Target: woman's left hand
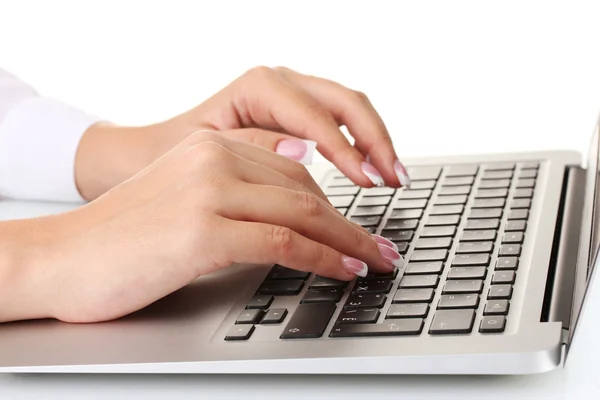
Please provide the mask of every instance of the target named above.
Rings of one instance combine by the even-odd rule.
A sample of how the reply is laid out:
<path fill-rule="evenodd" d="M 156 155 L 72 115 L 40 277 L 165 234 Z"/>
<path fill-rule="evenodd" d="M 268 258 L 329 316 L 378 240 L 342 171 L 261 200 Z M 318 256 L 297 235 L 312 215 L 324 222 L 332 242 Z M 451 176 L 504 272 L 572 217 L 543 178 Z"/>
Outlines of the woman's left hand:
<path fill-rule="evenodd" d="M 168 151 L 192 133 L 199 130 L 221 131 L 230 138 L 261 146 L 298 161 L 311 155 L 311 142 L 316 142 L 316 149 L 357 185 L 367 187 L 384 184 L 391 187 L 407 186 L 410 182 L 405 168 L 398 159 L 389 134 L 381 118 L 363 93 L 347 88 L 336 82 L 312 76 L 304 75 L 286 68 L 257 67 L 247 72 L 200 105 L 165 122 L 142 128 L 133 128 L 132 135 L 122 135 L 121 128 L 102 124 L 92 128 L 84 137 L 79 149 L 76 176 L 79 188 L 86 200 L 95 198 L 104 191 L 126 179 Z M 342 125 L 346 126 L 355 143 L 351 144 L 339 129 Z M 105 164 L 105 157 L 99 156 L 105 146 L 114 163 Z M 114 140 L 107 139 L 113 129 Z M 116 140 L 121 146 L 108 145 Z M 81 155 L 88 149 L 89 156 Z"/>

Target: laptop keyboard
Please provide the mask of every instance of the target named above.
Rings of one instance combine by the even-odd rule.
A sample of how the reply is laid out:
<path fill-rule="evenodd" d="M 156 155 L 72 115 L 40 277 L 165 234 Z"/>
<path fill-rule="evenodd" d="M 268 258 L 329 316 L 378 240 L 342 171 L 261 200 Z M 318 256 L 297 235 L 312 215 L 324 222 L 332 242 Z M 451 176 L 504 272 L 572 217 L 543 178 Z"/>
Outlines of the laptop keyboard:
<path fill-rule="evenodd" d="M 513 285 L 518 278 L 519 257 L 526 239 L 528 219 L 539 167 L 539 162 L 520 162 L 445 166 L 410 167 L 411 189 L 396 189 L 384 187 L 360 188 L 338 171 L 331 171 L 323 189 L 333 205 L 352 221 L 394 242 L 407 262 L 404 273 L 371 274 L 348 283 L 275 265 L 269 273 L 227 334 L 224 340 L 246 340 L 265 325 L 280 325 L 280 340 L 331 337 L 468 334 L 477 331 L 485 335 L 502 333 L 510 316 Z M 278 297 L 298 297 L 297 305 L 290 310 L 276 306 Z"/>

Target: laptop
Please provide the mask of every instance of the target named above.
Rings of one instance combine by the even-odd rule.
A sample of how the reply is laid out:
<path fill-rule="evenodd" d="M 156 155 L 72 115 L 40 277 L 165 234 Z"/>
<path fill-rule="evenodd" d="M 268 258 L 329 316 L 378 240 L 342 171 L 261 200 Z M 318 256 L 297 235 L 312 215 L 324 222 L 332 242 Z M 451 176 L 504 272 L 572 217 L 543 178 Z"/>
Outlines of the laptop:
<path fill-rule="evenodd" d="M 476 155 L 405 160 L 412 181 L 411 188 L 359 188 L 328 163 L 308 167 L 333 204 L 351 220 L 393 241 L 405 258 L 405 264 L 390 274 L 371 274 L 347 283 L 290 269 L 280 265 L 236 265 L 202 278 L 136 313 L 112 322 L 92 324 L 69 324 L 49 319 L 0 324 L 0 372 L 103 373 L 359 374 L 529 374 L 546 372 L 564 365 L 579 320 L 593 317 L 593 309 L 581 314 L 593 276 L 600 236 L 598 183 L 599 129 L 596 125 L 585 164 L 582 155 L 566 151 Z"/>

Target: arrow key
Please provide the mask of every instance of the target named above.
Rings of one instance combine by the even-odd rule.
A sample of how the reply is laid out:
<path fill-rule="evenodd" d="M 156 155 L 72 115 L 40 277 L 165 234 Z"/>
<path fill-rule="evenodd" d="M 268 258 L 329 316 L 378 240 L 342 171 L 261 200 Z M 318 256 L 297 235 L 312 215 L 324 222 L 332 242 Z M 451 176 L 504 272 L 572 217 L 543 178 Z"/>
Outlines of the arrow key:
<path fill-rule="evenodd" d="M 225 338 L 226 341 L 239 340 L 245 340 L 249 339 L 255 328 L 254 325 L 235 325 L 230 329 Z"/>

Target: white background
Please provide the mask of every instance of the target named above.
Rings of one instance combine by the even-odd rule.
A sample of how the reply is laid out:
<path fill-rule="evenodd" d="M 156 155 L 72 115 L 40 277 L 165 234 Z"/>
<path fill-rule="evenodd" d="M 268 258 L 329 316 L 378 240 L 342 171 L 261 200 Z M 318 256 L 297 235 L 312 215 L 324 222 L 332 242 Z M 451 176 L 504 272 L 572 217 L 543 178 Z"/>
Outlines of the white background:
<path fill-rule="evenodd" d="M 122 124 L 145 124 L 165 119 L 196 105 L 248 69 L 258 65 L 284 65 L 302 72 L 328 77 L 367 93 L 387 124 L 401 155 L 424 155 L 564 148 L 585 151 L 600 108 L 600 4 L 591 2 L 511 1 L 495 2 L 473 1 L 256 1 L 0 1 L 0 65 L 32 84 L 44 95 L 53 96 L 89 112 Z M 310 392 L 313 398 L 339 396 L 350 398 L 386 393 L 395 398 L 426 388 L 437 397 L 488 398 L 493 394 L 522 398 L 538 379 L 400 378 L 266 378 L 138 377 L 5 377 L 0 378 L 0 397 L 77 398 L 148 395 L 197 398 L 227 390 L 239 392 L 238 398 L 267 393 L 275 397 Z M 562 376 L 556 375 L 538 387 L 537 395 L 561 397 Z"/>

